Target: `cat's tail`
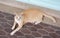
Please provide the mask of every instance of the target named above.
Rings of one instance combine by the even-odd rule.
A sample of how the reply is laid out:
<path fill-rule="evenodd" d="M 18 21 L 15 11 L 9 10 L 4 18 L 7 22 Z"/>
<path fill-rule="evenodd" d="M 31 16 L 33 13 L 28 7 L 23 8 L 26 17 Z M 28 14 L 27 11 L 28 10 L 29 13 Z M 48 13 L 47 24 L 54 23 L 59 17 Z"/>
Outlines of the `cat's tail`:
<path fill-rule="evenodd" d="M 51 21 L 52 19 L 55 24 L 56 22 L 56 21 L 54 17 L 46 14 L 42 14 L 45 16 L 51 19 Z"/>

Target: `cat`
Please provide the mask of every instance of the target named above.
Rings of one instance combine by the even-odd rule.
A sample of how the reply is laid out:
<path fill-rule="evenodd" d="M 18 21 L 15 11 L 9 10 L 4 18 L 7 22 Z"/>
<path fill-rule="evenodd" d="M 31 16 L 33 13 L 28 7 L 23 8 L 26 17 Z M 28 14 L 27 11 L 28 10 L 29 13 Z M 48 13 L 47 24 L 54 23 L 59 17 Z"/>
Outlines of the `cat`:
<path fill-rule="evenodd" d="M 28 22 L 32 23 L 37 24 L 43 21 L 43 16 L 47 17 L 53 20 L 54 23 L 56 23 L 55 17 L 54 19 L 52 16 L 48 15 L 44 12 L 43 11 L 43 10 L 32 8 L 31 9 L 27 9 L 23 11 L 19 14 L 15 14 L 17 15 L 13 18 L 15 19 L 14 24 L 12 27 L 12 31 L 15 27 L 15 26 L 17 22 L 18 26 L 15 30 L 10 33 L 10 35 L 14 35 L 17 31 L 21 29 L 24 24 Z"/>

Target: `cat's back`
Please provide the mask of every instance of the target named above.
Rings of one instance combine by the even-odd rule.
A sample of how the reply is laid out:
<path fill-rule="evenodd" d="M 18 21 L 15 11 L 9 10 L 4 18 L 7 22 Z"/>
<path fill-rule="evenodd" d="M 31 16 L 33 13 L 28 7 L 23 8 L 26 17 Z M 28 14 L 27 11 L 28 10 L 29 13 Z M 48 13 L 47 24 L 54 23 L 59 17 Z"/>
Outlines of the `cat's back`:
<path fill-rule="evenodd" d="M 26 16 L 36 16 L 40 14 L 42 15 L 43 12 L 39 9 L 35 9 L 31 8 L 33 9 L 28 9 L 23 12 L 25 15 Z"/>
<path fill-rule="evenodd" d="M 34 22 L 40 19 L 42 15 L 42 11 L 38 9 L 28 9 L 23 12 L 24 14 L 24 21 L 27 22 Z"/>

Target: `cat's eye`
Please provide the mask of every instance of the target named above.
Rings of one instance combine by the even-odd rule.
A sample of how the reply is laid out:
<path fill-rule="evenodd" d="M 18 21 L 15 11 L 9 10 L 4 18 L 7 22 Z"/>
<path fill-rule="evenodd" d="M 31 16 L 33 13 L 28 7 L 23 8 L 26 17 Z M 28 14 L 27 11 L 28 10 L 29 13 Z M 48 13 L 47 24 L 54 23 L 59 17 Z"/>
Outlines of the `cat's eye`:
<path fill-rule="evenodd" d="M 18 19 L 20 17 L 15 17 Z"/>

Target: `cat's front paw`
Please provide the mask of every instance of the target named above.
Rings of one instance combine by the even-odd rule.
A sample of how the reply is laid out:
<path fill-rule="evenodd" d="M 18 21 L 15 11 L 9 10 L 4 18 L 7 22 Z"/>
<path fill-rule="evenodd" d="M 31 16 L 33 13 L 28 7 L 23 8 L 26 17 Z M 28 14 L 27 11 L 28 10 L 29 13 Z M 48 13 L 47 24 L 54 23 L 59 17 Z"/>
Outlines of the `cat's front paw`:
<path fill-rule="evenodd" d="M 11 31 L 10 35 L 14 35 L 13 31 L 12 33 Z"/>
<path fill-rule="evenodd" d="M 13 26 L 11 29 L 14 30 Z"/>

